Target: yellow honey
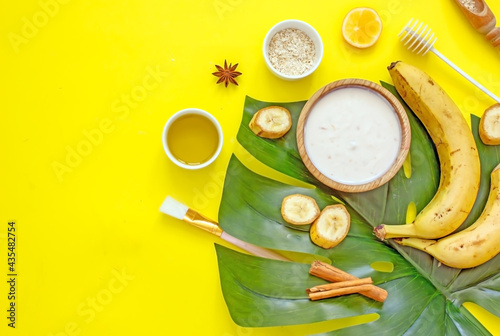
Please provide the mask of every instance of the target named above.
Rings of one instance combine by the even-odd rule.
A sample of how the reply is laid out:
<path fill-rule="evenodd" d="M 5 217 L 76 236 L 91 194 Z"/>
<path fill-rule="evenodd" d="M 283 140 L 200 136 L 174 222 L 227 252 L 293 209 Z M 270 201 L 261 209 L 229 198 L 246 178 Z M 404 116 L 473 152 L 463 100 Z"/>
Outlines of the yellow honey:
<path fill-rule="evenodd" d="M 179 161 L 188 165 L 199 165 L 209 160 L 216 152 L 219 141 L 218 131 L 212 122 L 207 118 L 198 114 L 188 114 L 178 118 L 171 124 L 167 134 L 167 141 L 168 147 L 173 156 Z"/>

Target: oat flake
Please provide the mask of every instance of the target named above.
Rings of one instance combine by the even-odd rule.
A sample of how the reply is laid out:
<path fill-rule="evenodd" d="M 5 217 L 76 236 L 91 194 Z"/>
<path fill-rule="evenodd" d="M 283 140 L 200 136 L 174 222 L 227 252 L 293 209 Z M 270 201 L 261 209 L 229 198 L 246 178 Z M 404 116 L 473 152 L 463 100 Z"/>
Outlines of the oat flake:
<path fill-rule="evenodd" d="M 314 43 L 308 35 L 299 29 L 287 28 L 276 33 L 271 39 L 268 50 L 268 56 L 272 67 L 282 74 L 290 76 L 296 76 L 301 75 L 308 71 L 313 65 L 316 53 Z"/>

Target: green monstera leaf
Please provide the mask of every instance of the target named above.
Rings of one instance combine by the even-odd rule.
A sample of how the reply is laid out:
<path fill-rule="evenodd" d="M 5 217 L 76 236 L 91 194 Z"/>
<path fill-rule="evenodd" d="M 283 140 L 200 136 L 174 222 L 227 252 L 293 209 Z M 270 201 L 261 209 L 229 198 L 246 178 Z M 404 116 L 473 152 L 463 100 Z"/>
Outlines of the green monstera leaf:
<path fill-rule="evenodd" d="M 500 255 L 476 268 L 465 270 L 449 268 L 423 252 L 389 242 L 381 242 L 372 233 L 374 227 L 381 223 L 396 224 L 405 222 L 408 205 L 414 203 L 418 212 L 430 201 L 437 189 L 439 181 L 439 165 L 433 144 L 423 126 L 406 106 L 412 132 L 412 142 L 410 150 L 411 174 L 408 178 L 402 168 L 389 183 L 369 192 L 354 194 L 336 192 L 320 184 L 304 167 L 297 150 L 294 128 L 280 140 L 269 140 L 256 137 L 247 126 L 254 113 L 264 106 L 279 105 L 289 108 L 295 125 L 304 102 L 278 103 L 263 102 L 247 97 L 242 120 L 237 139 L 253 156 L 275 170 L 313 186 L 308 188 L 285 184 L 255 173 L 233 156 L 228 166 L 219 213 L 219 222 L 224 231 L 242 240 L 271 249 L 304 253 L 329 259 L 335 266 L 358 277 L 372 277 L 374 283 L 388 291 L 389 295 L 384 304 L 357 294 L 311 302 L 304 289 L 326 282 L 308 274 L 310 265 L 306 263 L 278 261 L 243 254 L 221 246 L 216 246 L 222 290 L 232 319 L 239 325 L 246 327 L 260 327 L 310 323 L 372 313 L 380 315 L 375 321 L 340 330 L 330 331 L 324 335 L 489 335 L 488 331 L 462 306 L 462 302 L 473 302 L 500 316 Z M 297 227 L 284 222 L 280 213 L 281 202 L 285 195 L 300 193 L 316 198 L 320 208 L 343 201 L 351 215 L 351 228 L 345 240 L 335 248 L 326 251 L 310 242 L 308 227 Z M 490 173 L 500 160 L 500 146 L 484 146 L 479 139 L 477 130 L 480 119 L 472 115 L 472 127 L 480 155 L 482 174 L 480 190 L 476 203 L 463 227 L 470 225 L 480 214 L 488 196 Z M 373 266 L 375 262 L 390 262 L 393 266 L 392 272 L 382 271 Z M 382 83 L 387 88 L 399 97 L 392 86 Z"/>

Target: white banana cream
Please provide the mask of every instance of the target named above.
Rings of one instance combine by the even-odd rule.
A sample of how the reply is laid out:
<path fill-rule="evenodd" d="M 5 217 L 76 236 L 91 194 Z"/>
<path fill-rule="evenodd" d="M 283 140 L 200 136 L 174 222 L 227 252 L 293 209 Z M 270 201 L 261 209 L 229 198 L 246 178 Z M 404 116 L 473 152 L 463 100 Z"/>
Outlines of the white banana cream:
<path fill-rule="evenodd" d="M 338 88 L 327 94 L 316 102 L 307 118 L 304 130 L 304 143 L 307 154 L 314 166 L 325 176 L 337 182 L 352 185 L 358 185 L 370 182 L 378 178 L 388 171 L 393 164 L 398 154 L 401 143 L 401 130 L 398 118 L 393 107 L 379 94 L 371 90 L 359 87 Z"/>

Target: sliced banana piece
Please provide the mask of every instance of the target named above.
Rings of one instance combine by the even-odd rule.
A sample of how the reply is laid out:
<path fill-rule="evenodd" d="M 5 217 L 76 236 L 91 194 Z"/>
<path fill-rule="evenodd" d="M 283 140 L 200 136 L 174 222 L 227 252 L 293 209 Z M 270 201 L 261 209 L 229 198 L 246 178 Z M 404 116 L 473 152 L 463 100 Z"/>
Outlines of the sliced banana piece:
<path fill-rule="evenodd" d="M 250 122 L 249 126 L 252 131 L 257 135 L 264 138 L 274 139 L 279 138 L 286 134 L 290 129 L 292 125 L 292 121 L 290 113 L 287 109 L 279 106 L 268 106 L 256 112 Z"/>
<path fill-rule="evenodd" d="M 291 224 L 298 225 L 304 225 L 311 224 L 320 214 L 320 210 L 315 200 L 308 196 L 300 194 L 294 194 L 288 196 L 283 199 L 281 208 L 281 212 L 283 219 L 287 222 Z"/>
<path fill-rule="evenodd" d="M 350 215 L 345 206 L 339 204 L 327 206 L 323 209 L 320 215 L 312 225 L 310 231 L 310 238 L 315 244 L 323 248 L 328 249 L 337 246 L 346 236 L 350 227 Z"/>
<path fill-rule="evenodd" d="M 500 104 L 496 104 L 486 109 L 481 119 L 479 127 L 479 134 L 481 139 L 485 144 L 490 145 L 500 145 Z"/>

